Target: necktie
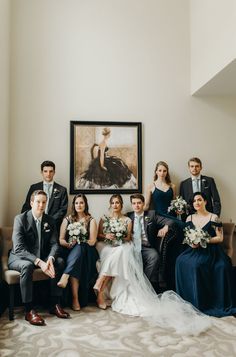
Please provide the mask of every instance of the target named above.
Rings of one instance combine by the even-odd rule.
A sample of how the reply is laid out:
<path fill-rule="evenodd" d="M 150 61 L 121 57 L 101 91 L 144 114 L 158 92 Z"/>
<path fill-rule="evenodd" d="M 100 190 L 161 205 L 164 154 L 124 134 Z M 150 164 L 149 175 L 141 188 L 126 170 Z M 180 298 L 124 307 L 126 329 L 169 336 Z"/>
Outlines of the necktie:
<path fill-rule="evenodd" d="M 45 183 L 44 186 L 45 191 L 47 195 L 47 202 L 45 210 L 45 213 L 48 213 L 48 209 L 49 201 L 51 194 L 51 190 L 52 184 L 50 183 Z"/>
<path fill-rule="evenodd" d="M 199 183 L 199 179 L 193 179 L 193 193 L 201 191 L 200 190 Z"/>
<path fill-rule="evenodd" d="M 38 219 L 36 219 L 36 225 L 38 237 L 38 244 L 37 257 L 40 258 L 40 254 L 41 240 L 41 221 Z"/>
<path fill-rule="evenodd" d="M 136 251 L 141 252 L 142 242 L 142 238 L 141 240 L 142 234 L 142 226 L 141 222 L 142 216 L 137 216 L 135 220 L 134 235 L 133 233 L 134 242 L 134 246 Z"/>

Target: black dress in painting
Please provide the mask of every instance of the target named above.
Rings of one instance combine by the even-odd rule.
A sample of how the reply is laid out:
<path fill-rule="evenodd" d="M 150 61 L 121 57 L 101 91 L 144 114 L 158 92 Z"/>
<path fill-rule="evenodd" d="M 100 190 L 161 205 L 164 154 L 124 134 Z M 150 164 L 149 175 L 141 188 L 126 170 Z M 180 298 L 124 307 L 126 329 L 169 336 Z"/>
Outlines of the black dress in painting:
<path fill-rule="evenodd" d="M 113 186 L 118 187 L 122 187 L 125 183 L 131 179 L 132 173 L 128 167 L 123 160 L 115 156 L 111 156 L 107 155 L 108 147 L 105 148 L 104 159 L 104 166 L 106 169 L 102 168 L 100 162 L 100 158 L 101 152 L 99 146 L 95 143 L 91 150 L 92 153 L 95 147 L 98 147 L 98 156 L 91 161 L 87 170 L 82 174 L 81 178 L 103 187 L 108 187 Z"/>

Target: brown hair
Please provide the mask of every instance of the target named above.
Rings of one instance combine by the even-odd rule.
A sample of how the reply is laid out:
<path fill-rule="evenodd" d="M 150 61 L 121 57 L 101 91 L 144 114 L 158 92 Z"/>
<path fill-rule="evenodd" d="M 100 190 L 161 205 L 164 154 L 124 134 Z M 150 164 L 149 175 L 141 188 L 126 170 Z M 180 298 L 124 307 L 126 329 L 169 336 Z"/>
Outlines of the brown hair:
<path fill-rule="evenodd" d="M 117 198 L 120 204 L 121 204 L 121 208 L 123 208 L 123 200 L 121 195 L 119 194 L 114 194 L 110 197 L 109 204 L 110 202 L 110 206 L 111 208 L 112 200 L 115 198 Z"/>
<path fill-rule="evenodd" d="M 85 209 L 84 211 L 85 215 L 90 217 L 91 216 L 89 212 L 89 210 L 87 198 L 84 194 L 78 194 L 74 196 L 72 203 L 71 211 L 71 215 L 72 221 L 75 221 L 77 217 L 77 213 L 75 209 L 75 202 L 77 198 L 82 198 L 85 204 Z"/>
<path fill-rule="evenodd" d="M 171 184 L 171 180 L 169 172 L 169 168 L 166 162 L 162 161 L 159 161 L 156 165 L 154 173 L 154 181 L 157 180 L 158 176 L 156 172 L 159 166 L 164 166 L 166 168 L 167 172 L 166 177 L 165 179 L 167 184 Z"/>
<path fill-rule="evenodd" d="M 188 166 L 189 166 L 191 161 L 195 162 L 201 165 L 200 166 L 202 169 L 202 163 L 200 159 L 196 157 L 192 157 L 194 158 L 190 158 L 188 161 Z"/>
<path fill-rule="evenodd" d="M 31 194 L 30 201 L 32 201 L 33 202 L 35 198 L 35 196 L 40 195 L 44 195 L 47 199 L 47 195 L 45 191 L 41 190 L 36 190 Z"/>
<path fill-rule="evenodd" d="M 135 199 L 140 199 L 144 204 L 145 200 L 145 199 L 143 195 L 139 193 L 135 193 L 137 194 L 132 194 L 130 197 L 130 201 L 132 204 L 132 200 Z"/>

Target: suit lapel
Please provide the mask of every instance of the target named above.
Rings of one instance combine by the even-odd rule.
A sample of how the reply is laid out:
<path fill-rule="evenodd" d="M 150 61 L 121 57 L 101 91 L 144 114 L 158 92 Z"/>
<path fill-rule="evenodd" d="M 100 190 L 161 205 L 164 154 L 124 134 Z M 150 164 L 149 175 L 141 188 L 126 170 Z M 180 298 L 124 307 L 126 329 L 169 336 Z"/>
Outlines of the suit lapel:
<path fill-rule="evenodd" d="M 52 206 L 54 201 L 55 195 L 54 193 L 55 189 L 59 189 L 56 187 L 58 186 L 57 183 L 54 182 L 52 189 L 51 197 L 50 197 L 49 201 L 48 208 L 47 212 L 49 212 Z"/>
<path fill-rule="evenodd" d="M 190 178 L 189 177 L 188 186 L 189 197 L 192 197 L 193 195 L 193 194 L 192 179 Z"/>
<path fill-rule="evenodd" d="M 34 222 L 34 218 L 32 214 L 32 210 L 30 210 L 29 212 L 28 210 L 27 216 L 28 224 L 31 228 L 32 226 L 32 229 L 36 238 L 38 237 L 38 235 L 35 220 Z"/>
<path fill-rule="evenodd" d="M 146 236 L 148 239 L 147 225 L 148 227 L 148 219 L 145 218 L 148 216 L 148 211 L 144 211 L 144 217 L 143 215 L 144 221 L 144 227 Z"/>

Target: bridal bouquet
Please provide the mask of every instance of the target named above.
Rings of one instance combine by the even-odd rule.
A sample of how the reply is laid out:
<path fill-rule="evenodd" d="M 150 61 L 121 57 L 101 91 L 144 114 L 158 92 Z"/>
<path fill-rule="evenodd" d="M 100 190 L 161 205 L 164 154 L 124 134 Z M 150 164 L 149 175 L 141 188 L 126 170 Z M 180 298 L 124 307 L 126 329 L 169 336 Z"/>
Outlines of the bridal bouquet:
<path fill-rule="evenodd" d="M 105 234 L 110 233 L 114 235 L 116 239 L 112 240 L 108 239 L 104 239 L 104 242 L 111 245 L 116 246 L 120 245 L 123 243 L 123 239 L 127 236 L 127 226 L 124 221 L 123 219 L 116 218 L 112 218 L 105 216 L 103 218 L 103 231 Z"/>
<path fill-rule="evenodd" d="M 211 237 L 207 232 L 200 228 L 194 228 L 186 227 L 184 230 L 184 237 L 183 244 L 187 244 L 190 246 L 199 244 L 202 248 L 206 248 L 211 238 Z"/>
<path fill-rule="evenodd" d="M 186 201 L 180 196 L 177 196 L 176 199 L 172 200 L 170 206 L 168 208 L 168 212 L 174 211 L 177 214 L 188 213 L 188 205 Z"/>
<path fill-rule="evenodd" d="M 74 223 L 70 223 L 67 228 L 69 234 L 69 238 L 68 243 L 74 243 L 75 241 L 79 244 L 87 241 L 88 233 L 84 223 L 82 222 L 72 222 Z"/>

